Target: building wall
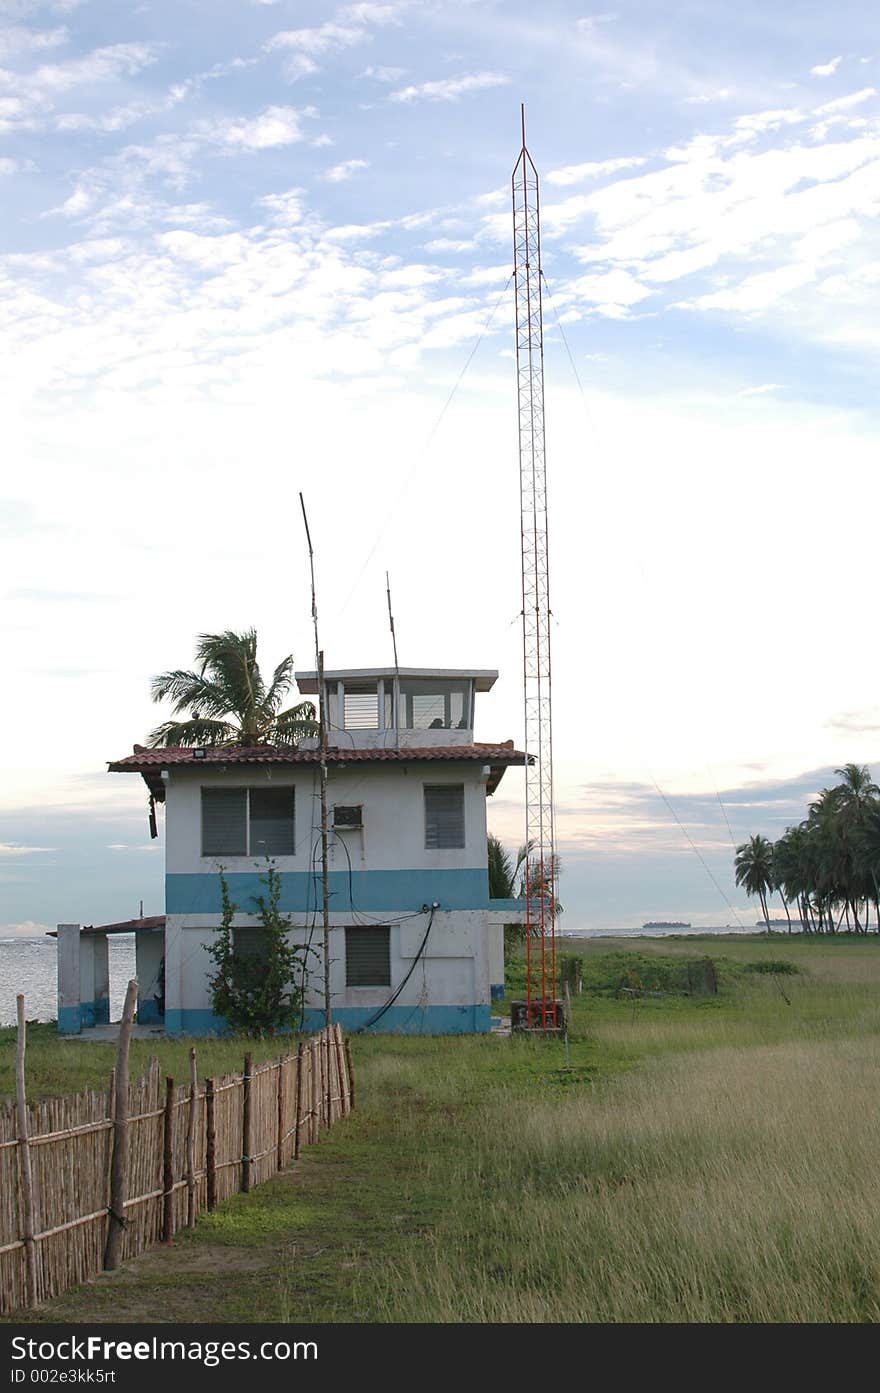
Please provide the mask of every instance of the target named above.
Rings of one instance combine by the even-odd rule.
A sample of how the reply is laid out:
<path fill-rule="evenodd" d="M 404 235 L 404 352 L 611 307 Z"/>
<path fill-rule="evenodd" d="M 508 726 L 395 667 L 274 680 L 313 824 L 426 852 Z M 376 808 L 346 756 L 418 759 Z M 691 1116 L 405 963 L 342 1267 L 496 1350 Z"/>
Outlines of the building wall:
<path fill-rule="evenodd" d="M 498 915 L 490 911 L 486 857 L 486 776 L 479 765 L 470 763 L 330 768 L 328 803 L 363 804 L 364 830 L 330 834 L 332 1001 L 333 1016 L 349 1029 L 363 1027 L 407 976 L 424 938 L 432 905 L 436 905 L 424 950 L 398 1000 L 376 1024 L 376 1029 L 430 1034 L 489 1030 L 491 988 L 503 967 L 502 931 Z M 265 864 L 255 858 L 206 858 L 201 855 L 201 786 L 295 786 L 295 855 L 273 858 L 282 879 L 281 909 L 292 917 L 292 941 L 322 947 L 318 771 L 282 771 L 254 766 L 217 772 L 201 769 L 173 770 L 166 792 L 166 1029 L 171 1033 L 206 1033 L 224 1028 L 211 1012 L 208 979 L 212 964 L 205 949 L 220 920 L 220 869 L 224 873 L 241 927 L 254 923 L 252 896 L 263 891 Z M 390 930 L 391 986 L 348 988 L 345 981 L 345 926 L 359 923 L 388 923 Z M 465 792 L 465 847 L 430 851 L 425 845 L 423 784 L 463 783 Z M 303 1024 L 308 1030 L 323 1023 L 323 964 L 314 958 Z"/>

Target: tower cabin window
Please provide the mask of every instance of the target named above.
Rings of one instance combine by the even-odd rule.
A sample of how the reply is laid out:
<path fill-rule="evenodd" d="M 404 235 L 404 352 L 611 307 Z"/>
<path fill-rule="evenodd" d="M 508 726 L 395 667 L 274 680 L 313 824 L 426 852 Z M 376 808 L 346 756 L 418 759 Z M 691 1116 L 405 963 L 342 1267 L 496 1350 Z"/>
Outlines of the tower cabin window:
<path fill-rule="evenodd" d="M 346 730 L 364 729 L 375 730 L 379 728 L 379 707 L 378 688 L 376 683 L 353 683 L 345 682 L 343 694 L 343 725 Z"/>
<path fill-rule="evenodd" d="M 471 683 L 466 681 L 446 682 L 440 680 L 420 679 L 400 679 L 400 728 L 417 730 L 436 729 L 472 729 L 471 702 Z"/>
<path fill-rule="evenodd" d="M 294 801 L 294 788 L 285 787 L 233 788 L 201 788 L 202 817 L 202 855 L 218 857 L 237 856 L 267 857 L 295 854 Z"/>

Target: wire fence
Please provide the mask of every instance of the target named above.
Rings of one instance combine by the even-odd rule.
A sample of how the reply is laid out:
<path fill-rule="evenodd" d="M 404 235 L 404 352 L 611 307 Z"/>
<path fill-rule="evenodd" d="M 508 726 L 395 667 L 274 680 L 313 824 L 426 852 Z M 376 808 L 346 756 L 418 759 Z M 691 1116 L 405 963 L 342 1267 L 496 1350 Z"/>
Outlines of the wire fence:
<path fill-rule="evenodd" d="M 27 1105 L 24 1084 L 24 1005 L 20 1011 L 17 1103 L 0 1111 L 0 1314 L 38 1306 L 117 1262 L 106 1262 L 112 1215 L 122 1232 L 117 1257 L 124 1261 L 164 1241 L 233 1194 L 265 1182 L 317 1140 L 321 1131 L 349 1113 L 355 1101 L 350 1046 L 334 1024 L 277 1059 L 255 1067 L 247 1054 L 241 1072 L 198 1081 L 196 1050 L 190 1050 L 190 1081 L 161 1080 L 158 1060 L 151 1059 L 145 1076 L 129 1085 L 120 1118 L 115 1068 L 106 1090 L 80 1092 Z"/>

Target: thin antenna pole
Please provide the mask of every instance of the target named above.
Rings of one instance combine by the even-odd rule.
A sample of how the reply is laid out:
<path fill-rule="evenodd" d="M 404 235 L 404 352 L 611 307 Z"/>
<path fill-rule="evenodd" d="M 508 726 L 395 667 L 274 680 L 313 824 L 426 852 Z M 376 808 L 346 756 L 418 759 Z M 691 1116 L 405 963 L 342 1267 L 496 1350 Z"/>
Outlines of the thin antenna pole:
<path fill-rule="evenodd" d="M 311 609 L 314 632 L 315 654 L 319 698 L 320 798 L 322 861 L 324 994 L 324 1022 L 327 1027 L 331 1022 L 330 955 L 329 869 L 327 789 L 328 778 L 327 755 L 327 733 L 326 698 L 324 676 L 323 651 L 320 650 L 313 547 L 302 491 L 299 496 L 307 541 L 310 564 L 311 588 Z"/>
<path fill-rule="evenodd" d="M 394 709 L 393 714 L 393 726 L 398 748 L 400 742 L 398 712 L 397 708 L 399 701 L 399 666 L 395 627 L 392 609 L 389 574 L 386 570 L 386 588 L 389 620 L 393 649 L 395 676 L 395 684 L 393 698 Z"/>

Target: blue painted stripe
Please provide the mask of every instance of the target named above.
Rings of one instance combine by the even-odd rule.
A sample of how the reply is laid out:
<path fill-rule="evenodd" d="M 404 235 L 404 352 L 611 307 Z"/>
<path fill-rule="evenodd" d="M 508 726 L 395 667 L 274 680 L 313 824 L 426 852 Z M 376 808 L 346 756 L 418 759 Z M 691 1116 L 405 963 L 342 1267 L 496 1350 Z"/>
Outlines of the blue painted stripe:
<path fill-rule="evenodd" d="M 153 1024 L 160 1023 L 163 1019 L 155 999 L 149 998 L 138 1000 L 137 1009 L 137 1020 L 139 1024 Z"/>
<path fill-rule="evenodd" d="M 75 1006 L 58 1007 L 58 1032 L 72 1034 L 79 1034 L 81 1029 L 110 1023 L 109 998 L 100 998 L 90 1002 L 82 1002 Z"/>
<path fill-rule="evenodd" d="M 59 1006 L 57 1026 L 60 1033 L 71 1034 L 77 1034 L 81 1033 L 82 1023 L 79 1006 Z"/>
<path fill-rule="evenodd" d="M 525 897 L 519 898 L 491 898 L 489 901 L 489 909 L 496 911 L 504 911 L 508 910 L 525 912 L 526 906 L 526 901 Z"/>
<path fill-rule="evenodd" d="M 491 1013 L 488 1005 L 459 1006 L 394 1006 L 390 1008 L 369 1033 L 440 1035 L 486 1033 L 491 1030 Z M 166 1011 L 165 1026 L 167 1035 L 209 1036 L 228 1033 L 227 1023 L 207 1009 L 170 1009 Z M 342 1007 L 333 1011 L 333 1019 L 341 1024 L 345 1031 L 354 1032 L 367 1023 L 376 1012 L 376 1007 Z M 305 1012 L 304 1029 L 310 1033 L 323 1027 L 323 1012 L 319 1009 L 309 1009 Z"/>
<path fill-rule="evenodd" d="M 489 907 L 487 870 L 478 868 L 446 869 L 380 870 L 330 873 L 330 908 L 332 913 L 407 911 L 417 912 L 423 905 L 438 902 L 442 910 L 485 909 Z M 172 914 L 215 914 L 221 911 L 220 877 L 216 872 L 166 875 L 166 912 Z M 308 872 L 281 872 L 280 909 L 285 912 L 306 912 L 320 905 L 320 877 Z M 266 892 L 264 876 L 258 872 L 230 872 L 226 877 L 231 898 L 242 913 L 254 913 L 254 898 Z"/>

